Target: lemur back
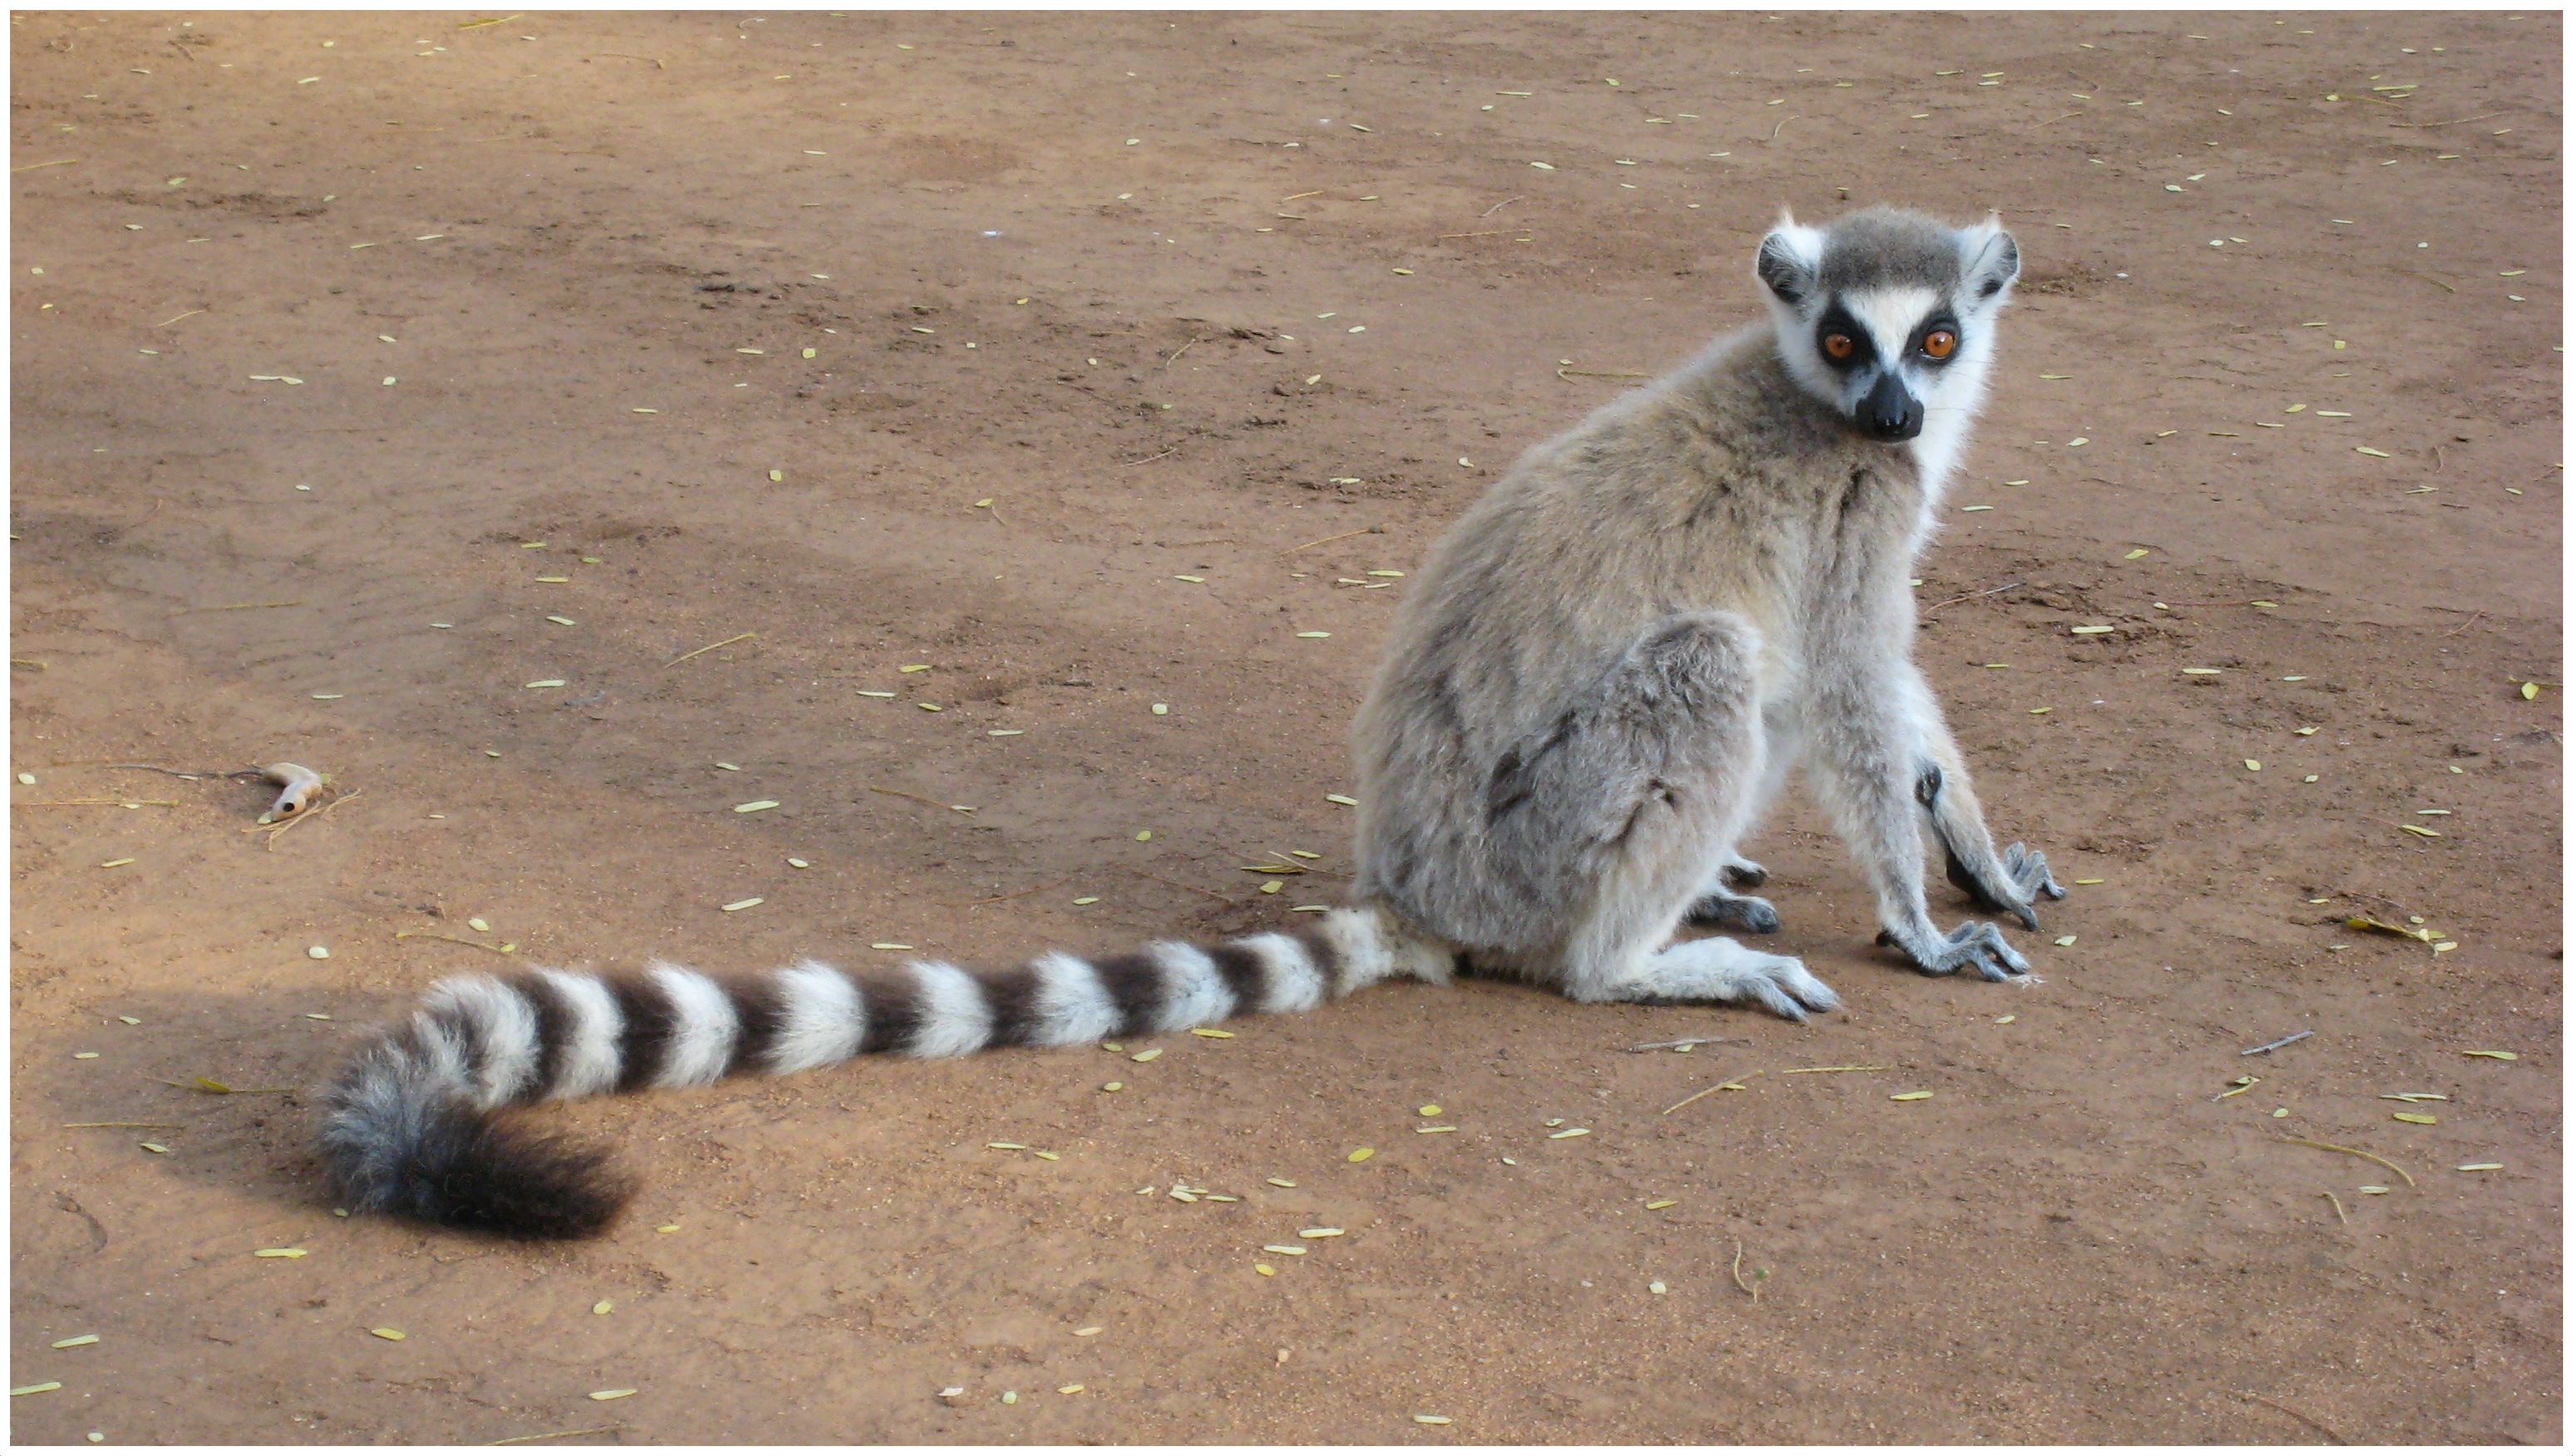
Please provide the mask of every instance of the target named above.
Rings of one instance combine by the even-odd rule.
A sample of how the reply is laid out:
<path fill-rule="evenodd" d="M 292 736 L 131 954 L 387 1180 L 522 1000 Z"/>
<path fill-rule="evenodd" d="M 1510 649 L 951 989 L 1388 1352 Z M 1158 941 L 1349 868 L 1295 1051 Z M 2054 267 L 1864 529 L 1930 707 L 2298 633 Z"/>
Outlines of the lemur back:
<path fill-rule="evenodd" d="M 1674 939 L 1688 920 L 1775 932 L 1775 908 L 1746 894 L 1765 874 L 1737 850 L 1791 767 L 1801 763 L 1875 887 L 1885 943 L 1927 973 L 2016 978 L 2028 965 L 1990 922 L 1933 928 L 1922 884 L 1922 824 L 1930 826 L 1959 889 L 2035 929 L 2034 899 L 2063 896 L 2037 853 L 1993 848 L 1961 758 L 1910 652 L 1914 613 L 1907 581 L 1983 388 L 1995 317 L 2019 268 L 2015 243 L 1994 225 L 1959 231 L 1914 214 L 1872 209 L 1819 230 L 1781 221 L 1754 265 L 1773 315 L 1531 450 L 1441 539 L 1417 578 L 1352 732 L 1361 782 L 1356 875 L 1348 904 L 1293 930 L 1092 960 L 1054 952 L 1002 972 L 918 960 L 889 975 L 854 976 L 816 961 L 731 981 L 660 963 L 626 977 L 542 969 L 440 982 L 410 1016 L 378 1031 L 324 1089 L 320 1150 L 334 1190 L 353 1208 L 519 1236 L 579 1238 L 609 1226 L 631 1190 L 603 1152 L 531 1128 L 514 1109 L 538 1101 L 803 1071 L 879 1051 L 928 1058 L 1204 1026 L 1239 1013 L 1300 1011 L 1395 976 L 1443 984 L 1460 965 L 1549 986 L 1576 1000 L 1752 1002 L 1796 1021 L 1839 1000 L 1798 961 L 1717 937 Z"/>

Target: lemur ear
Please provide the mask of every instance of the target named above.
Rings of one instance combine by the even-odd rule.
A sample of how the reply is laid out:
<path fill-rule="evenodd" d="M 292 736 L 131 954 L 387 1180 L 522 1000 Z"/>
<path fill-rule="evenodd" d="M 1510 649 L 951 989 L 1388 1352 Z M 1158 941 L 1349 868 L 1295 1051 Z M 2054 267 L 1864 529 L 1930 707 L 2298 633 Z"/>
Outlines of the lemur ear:
<path fill-rule="evenodd" d="M 1791 215 L 1783 210 L 1778 226 L 1764 239 L 1755 261 L 1755 276 L 1781 302 L 1791 307 L 1801 304 L 1814 290 L 1820 265 L 1823 239 L 1819 231 L 1796 224 Z"/>
<path fill-rule="evenodd" d="M 2020 273 L 2020 254 L 2015 240 L 1993 217 L 1963 234 L 1965 294 L 1979 306 L 1998 304 Z"/>

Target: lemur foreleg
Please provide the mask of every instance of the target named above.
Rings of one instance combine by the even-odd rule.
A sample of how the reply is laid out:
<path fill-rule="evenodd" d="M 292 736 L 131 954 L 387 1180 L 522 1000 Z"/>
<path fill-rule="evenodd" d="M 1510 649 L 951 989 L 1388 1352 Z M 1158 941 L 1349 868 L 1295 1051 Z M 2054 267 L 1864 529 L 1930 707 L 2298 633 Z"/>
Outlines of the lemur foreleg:
<path fill-rule="evenodd" d="M 1915 774 L 1914 795 L 1945 855 L 1947 878 L 1984 910 L 2012 914 L 2031 932 L 2041 929 L 2033 905 L 2038 896 L 2061 901 L 2069 892 L 2050 875 L 2045 855 L 2017 842 L 1997 854 L 1961 755 L 1932 692 L 1914 664 L 1903 664 L 1923 739 L 1923 756 Z"/>
<path fill-rule="evenodd" d="M 1989 980 L 2007 980 L 2027 972 L 2030 965 L 1991 922 L 1967 921 L 1943 935 L 1930 921 L 1923 884 L 1920 820 L 1914 792 L 1932 739 L 1927 726 L 1936 723 L 1936 707 L 1918 673 L 1906 670 L 1851 673 L 1829 686 L 1809 717 L 1814 724 L 1808 774 L 1875 889 L 1884 944 L 1898 948 L 1925 973 L 1943 976 L 1968 968 Z M 1989 856 L 1989 839 L 1977 834 Z"/>

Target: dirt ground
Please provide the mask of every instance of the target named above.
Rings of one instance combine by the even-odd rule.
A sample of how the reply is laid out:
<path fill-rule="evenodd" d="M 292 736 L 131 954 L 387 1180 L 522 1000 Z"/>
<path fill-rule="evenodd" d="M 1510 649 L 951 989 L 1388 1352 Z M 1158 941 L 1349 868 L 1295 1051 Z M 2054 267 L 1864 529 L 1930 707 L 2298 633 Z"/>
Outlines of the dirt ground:
<path fill-rule="evenodd" d="M 2560 23 L 2556 16 L 791 15 L 100 16 L 13 16 L 12 1385 L 21 1442 L 478 1441 L 559 1431 L 601 1442 L 2555 1442 L 2560 1439 Z M 1385 987 L 1318 1013 L 1105 1050 L 867 1065 L 538 1113 L 619 1144 L 646 1192 L 606 1240 L 531 1249 L 333 1215 L 306 1147 L 311 1088 L 364 1030 L 440 974 L 516 963 L 893 966 L 905 950 L 981 962 L 1286 924 L 1346 883 L 1346 722 L 1410 568 L 1514 453 L 1758 312 L 1747 263 L 1782 202 L 1811 218 L 1874 201 L 2007 219 L 2028 261 L 1987 417 L 1921 581 L 1922 647 L 2002 836 L 2044 847 L 2075 894 L 2029 935 L 2038 985 L 1926 980 L 1873 949 L 1869 897 L 1820 818 L 1799 804 L 1753 841 L 1797 953 L 1849 1003 L 1807 1030 L 1740 1010 L 1583 1007 L 1497 984 Z M 219 769 L 282 758 L 332 773 L 338 804 L 278 839 L 251 833 L 264 790 L 108 765 Z M 2452 950 L 2343 925 L 2353 914 L 2429 931 Z"/>

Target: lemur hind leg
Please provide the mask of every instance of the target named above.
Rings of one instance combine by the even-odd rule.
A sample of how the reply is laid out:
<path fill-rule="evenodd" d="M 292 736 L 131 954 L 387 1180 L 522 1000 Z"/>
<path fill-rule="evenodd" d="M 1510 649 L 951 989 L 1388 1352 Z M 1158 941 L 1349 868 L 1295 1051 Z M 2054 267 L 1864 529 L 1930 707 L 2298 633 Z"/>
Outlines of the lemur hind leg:
<path fill-rule="evenodd" d="M 1740 893 L 1763 885 L 1769 876 L 1765 867 L 1729 849 L 1719 857 L 1716 872 L 1703 884 L 1687 918 L 1694 923 L 1720 926 L 1760 934 L 1774 934 L 1782 926 L 1775 908 L 1763 898 Z M 1797 756 L 1800 736 L 1792 717 L 1772 712 L 1762 717 L 1763 761 L 1755 796 L 1743 819 L 1746 830 L 1777 796 Z"/>
<path fill-rule="evenodd" d="M 1792 958 L 1763 954 L 1719 938 L 1670 946 L 1682 917 L 1699 897 L 1708 864 L 1733 842 L 1756 804 L 1763 760 L 1755 671 L 1758 643 L 1749 624 L 1729 613 L 1696 613 L 1663 619 L 1554 723 L 1540 751 L 1505 756 L 1492 784 L 1493 846 L 1574 856 L 1563 868 L 1582 877 L 1576 922 L 1532 971 L 1576 1001 L 1754 1002 L 1793 1020 L 1838 1006 L 1838 998 Z"/>

